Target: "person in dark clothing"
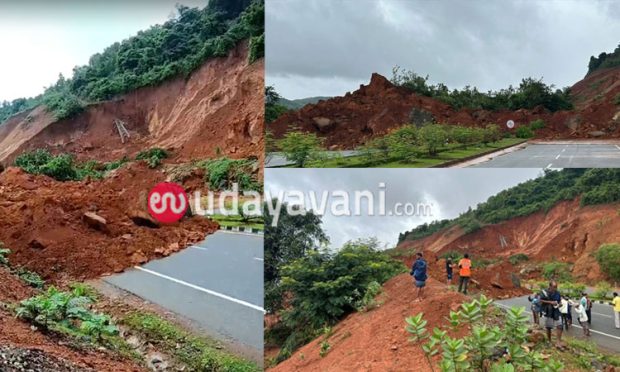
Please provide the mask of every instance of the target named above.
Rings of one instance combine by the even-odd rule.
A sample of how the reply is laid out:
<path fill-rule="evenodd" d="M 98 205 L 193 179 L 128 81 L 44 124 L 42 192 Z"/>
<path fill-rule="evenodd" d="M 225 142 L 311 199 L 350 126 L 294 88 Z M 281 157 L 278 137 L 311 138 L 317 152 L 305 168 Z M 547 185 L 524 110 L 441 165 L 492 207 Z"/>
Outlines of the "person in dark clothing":
<path fill-rule="evenodd" d="M 550 344 L 551 342 L 551 334 L 554 327 L 556 329 L 557 339 L 557 346 L 561 348 L 561 340 L 563 328 L 560 319 L 560 312 L 559 308 L 561 301 L 561 295 L 557 288 L 557 281 L 551 281 L 547 290 L 543 290 L 541 294 L 541 299 L 540 301 L 542 305 L 545 318 L 545 327 L 547 331 L 547 337 Z"/>
<path fill-rule="evenodd" d="M 447 284 L 450 285 L 452 284 L 453 272 L 453 266 L 454 266 L 451 259 L 447 257 L 446 262 L 446 268 L 447 280 Z"/>
<path fill-rule="evenodd" d="M 413 276 L 415 285 L 418 289 L 417 298 L 418 300 L 422 301 L 423 296 L 423 292 L 427 278 L 428 278 L 427 273 L 427 262 L 425 261 L 421 252 L 419 252 L 416 259 L 413 264 L 410 274 Z"/>

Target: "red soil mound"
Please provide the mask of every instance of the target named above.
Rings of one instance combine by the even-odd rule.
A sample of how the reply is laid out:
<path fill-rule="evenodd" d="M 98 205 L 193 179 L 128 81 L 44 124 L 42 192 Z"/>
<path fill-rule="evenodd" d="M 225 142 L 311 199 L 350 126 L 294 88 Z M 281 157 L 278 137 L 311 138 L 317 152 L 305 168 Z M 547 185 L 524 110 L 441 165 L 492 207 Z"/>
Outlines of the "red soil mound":
<path fill-rule="evenodd" d="M 460 294 L 446 290 L 446 286 L 432 278 L 427 281 L 426 298 L 421 302 L 415 301 L 416 293 L 411 278 L 408 274 L 402 274 L 390 280 L 384 286 L 384 293 L 377 298 L 385 302 L 378 308 L 365 313 L 353 313 L 335 326 L 332 335 L 327 339 L 332 349 L 324 357 L 320 356 L 321 343 L 324 338 L 320 337 L 296 351 L 290 358 L 269 370 L 274 371 L 406 371 L 430 371 L 423 352 L 420 347 L 408 341 L 410 336 L 405 329 L 405 318 L 423 311 L 428 322 L 427 329 L 431 330 L 435 327 L 443 327 L 447 325 L 446 318 L 451 310 L 456 310 L 466 298 Z"/>
<path fill-rule="evenodd" d="M 235 158 L 252 157 L 263 159 L 264 87 L 264 60 L 249 64 L 247 42 L 243 42 L 230 52 L 228 57 L 209 60 L 188 78 L 179 77 L 153 87 L 144 87 L 113 100 L 89 106 L 84 112 L 71 118 L 55 122 L 50 114 L 40 107 L 12 118 L 0 127 L 0 161 L 7 165 L 21 152 L 38 148 L 47 148 L 55 151 L 72 152 L 85 159 L 116 160 L 126 155 L 131 156 L 144 149 L 156 146 L 174 150 L 180 160 L 214 157 L 219 154 Z M 131 136 L 128 142 L 122 143 L 114 123 L 115 119 L 124 120 Z"/>
<path fill-rule="evenodd" d="M 130 267 L 181 249 L 191 243 L 203 240 L 206 236 L 219 228 L 216 223 L 201 217 L 187 218 L 176 224 L 155 228 L 139 225 L 129 217 L 142 216 L 149 217 L 146 208 L 146 197 L 149 191 L 156 183 L 165 181 L 165 175 L 161 172 L 149 169 L 141 163 L 133 163 L 120 169 L 113 175 L 101 181 L 71 182 L 59 182 L 47 177 L 29 175 L 16 168 L 10 168 L 0 174 L 0 240 L 13 252 L 9 257 L 11 264 L 24 266 L 53 281 L 66 279 L 77 280 L 93 278 L 108 273 L 118 272 Z M 105 219 L 105 227 L 89 225 L 83 216 L 89 211 Z"/>
<path fill-rule="evenodd" d="M 10 273 L 8 269 L 0 266 L 0 302 L 15 302 L 30 297 L 35 293 L 34 289 L 26 285 L 18 278 Z"/>
<path fill-rule="evenodd" d="M 362 85 L 358 90 L 341 97 L 337 97 L 314 104 L 307 105 L 300 110 L 286 113 L 268 126 L 276 138 L 283 136 L 292 125 L 297 126 L 303 131 L 316 133 L 325 139 L 326 145 L 333 149 L 352 149 L 375 137 L 384 135 L 407 123 L 422 124 L 432 116 L 435 122 L 471 126 L 484 126 L 491 123 L 499 124 L 506 131 L 505 122 L 512 118 L 518 125 L 527 124 L 536 119 L 543 119 L 546 124 L 545 129 L 538 131 L 537 137 L 547 139 L 567 139 L 596 137 L 605 138 L 620 138 L 620 109 L 613 103 L 615 98 L 620 92 L 620 69 L 610 69 L 595 73 L 575 85 L 572 97 L 576 104 L 575 110 L 552 113 L 540 106 L 532 110 L 503 111 L 469 110 L 471 109 L 454 110 L 448 105 L 435 99 L 414 94 L 404 88 L 396 87 L 384 77 L 376 73 L 372 75 L 369 85 Z M 595 96 L 593 95 L 590 87 L 594 87 Z"/>
<path fill-rule="evenodd" d="M 474 258 L 500 259 L 505 261 L 512 255 L 520 253 L 526 254 L 533 261 L 554 261 L 574 263 L 573 276 L 592 285 L 605 278 L 592 254 L 603 244 L 620 241 L 620 218 L 618 218 L 619 203 L 593 206 L 580 207 L 578 199 L 559 203 L 547 212 L 540 212 L 527 216 L 515 218 L 501 223 L 487 226 L 473 233 L 465 234 L 459 226 L 438 232 L 421 240 L 402 242 L 397 248 L 408 254 L 416 249 L 421 249 L 437 256 L 449 251 L 469 252 Z M 502 270 L 518 273 L 519 269 L 502 266 Z M 499 240 L 503 238 L 506 243 L 503 248 Z M 488 268 L 492 272 L 497 270 L 493 265 Z"/>

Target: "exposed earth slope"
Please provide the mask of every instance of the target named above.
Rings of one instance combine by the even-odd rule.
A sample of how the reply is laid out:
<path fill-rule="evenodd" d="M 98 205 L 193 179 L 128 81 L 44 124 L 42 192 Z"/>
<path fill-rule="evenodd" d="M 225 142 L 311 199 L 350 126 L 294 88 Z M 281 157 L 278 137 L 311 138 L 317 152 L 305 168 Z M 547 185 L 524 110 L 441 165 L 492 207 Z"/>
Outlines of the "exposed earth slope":
<path fill-rule="evenodd" d="M 207 158 L 221 155 L 235 158 L 252 157 L 263 159 L 263 132 L 264 112 L 263 107 L 264 59 L 249 64 L 248 59 L 248 41 L 241 43 L 229 53 L 228 57 L 210 59 L 187 78 L 179 77 L 165 82 L 157 86 L 141 88 L 113 100 L 91 105 L 83 112 L 68 119 L 57 121 L 41 106 L 13 117 L 0 127 L 0 163 L 7 165 L 22 152 L 38 148 L 47 148 L 55 152 L 71 152 L 84 159 L 117 160 L 126 155 L 133 156 L 139 151 L 151 147 L 160 147 L 173 150 L 179 160 Z M 115 119 L 123 120 L 130 135 L 130 139 L 123 144 L 114 123 Z"/>
<path fill-rule="evenodd" d="M 268 126 L 276 138 L 283 136 L 291 126 L 299 127 L 302 131 L 316 133 L 325 139 L 325 144 L 332 149 L 353 149 L 372 138 L 384 135 L 408 122 L 418 125 L 431 121 L 443 124 L 457 124 L 469 126 L 484 126 L 491 123 L 498 124 L 506 131 L 505 124 L 508 120 L 514 120 L 517 126 L 539 119 L 545 120 L 546 128 L 537 132 L 537 137 L 546 139 L 611 138 L 620 138 L 620 107 L 614 102 L 620 93 L 620 68 L 616 67 L 593 72 L 571 88 L 571 99 L 575 106 L 574 110 L 551 112 L 540 106 L 531 110 L 522 109 L 515 111 L 502 110 L 496 111 L 464 109 L 456 110 L 449 105 L 436 99 L 416 94 L 404 88 L 396 86 L 379 74 L 373 74 L 368 85 L 361 85 L 358 90 L 348 93 L 343 97 L 337 97 L 305 106 L 299 110 L 287 112 Z"/>

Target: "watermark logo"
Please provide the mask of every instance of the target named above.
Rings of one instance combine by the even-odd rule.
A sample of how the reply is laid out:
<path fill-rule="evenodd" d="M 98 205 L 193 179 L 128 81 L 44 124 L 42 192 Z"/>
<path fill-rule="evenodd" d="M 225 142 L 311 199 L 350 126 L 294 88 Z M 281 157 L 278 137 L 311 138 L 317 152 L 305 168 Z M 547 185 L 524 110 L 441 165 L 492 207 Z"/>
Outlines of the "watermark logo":
<path fill-rule="evenodd" d="M 156 185 L 150 192 L 148 196 L 148 209 L 151 216 L 161 223 L 167 224 L 179 221 L 185 214 L 189 205 L 188 197 L 182 187 L 174 183 L 163 182 Z"/>

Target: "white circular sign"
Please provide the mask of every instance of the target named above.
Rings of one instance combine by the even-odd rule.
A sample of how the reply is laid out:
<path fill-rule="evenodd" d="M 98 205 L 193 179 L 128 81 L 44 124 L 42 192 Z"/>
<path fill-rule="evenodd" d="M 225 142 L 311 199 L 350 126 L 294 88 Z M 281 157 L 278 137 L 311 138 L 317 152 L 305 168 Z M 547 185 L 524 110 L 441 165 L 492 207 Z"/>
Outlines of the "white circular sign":
<path fill-rule="evenodd" d="M 514 128 L 515 124 L 513 120 L 508 120 L 506 124 L 506 126 L 510 129 Z"/>

